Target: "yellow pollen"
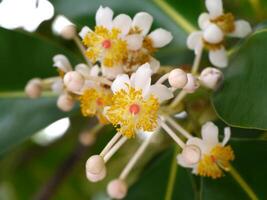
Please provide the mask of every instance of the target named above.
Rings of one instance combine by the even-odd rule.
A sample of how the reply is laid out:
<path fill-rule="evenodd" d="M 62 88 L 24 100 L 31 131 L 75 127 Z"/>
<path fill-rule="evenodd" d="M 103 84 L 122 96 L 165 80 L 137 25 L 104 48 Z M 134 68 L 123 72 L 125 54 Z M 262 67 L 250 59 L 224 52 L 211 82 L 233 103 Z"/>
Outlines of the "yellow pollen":
<path fill-rule="evenodd" d="M 220 145 L 216 145 L 211 151 L 210 154 L 207 154 L 202 158 L 197 167 L 198 174 L 202 176 L 210 177 L 214 179 L 219 178 L 223 176 L 223 170 L 227 171 L 229 170 L 230 162 L 234 160 L 234 154 L 232 148 L 229 146 L 224 147 Z"/>
<path fill-rule="evenodd" d="M 225 46 L 224 45 L 224 41 L 220 42 L 221 43 L 213 44 L 208 42 L 203 39 L 202 40 L 205 48 L 211 51 L 215 51 L 221 49 L 221 47 Z"/>
<path fill-rule="evenodd" d="M 225 14 L 220 16 L 215 19 L 211 20 L 211 22 L 212 22 L 219 26 L 224 33 L 227 34 L 233 32 L 235 29 L 235 19 L 232 13 L 227 13 Z"/>
<path fill-rule="evenodd" d="M 111 103 L 112 94 L 109 90 L 103 89 L 95 90 L 97 89 L 92 88 L 91 89 L 87 89 L 80 97 L 80 101 L 81 111 L 84 117 L 85 116 L 92 116 L 96 115 L 101 123 L 105 124 L 108 123 L 107 119 L 104 117 L 103 112 L 104 107 L 110 105 Z"/>
<path fill-rule="evenodd" d="M 129 138 L 134 137 L 136 130 L 153 131 L 157 126 L 157 120 L 158 116 L 159 104 L 158 100 L 152 95 L 151 95 L 146 99 L 143 98 L 141 90 L 137 90 L 129 85 L 127 91 L 122 89 L 114 94 L 112 98 L 113 103 L 107 111 L 106 115 L 110 121 L 117 129 L 120 132 L 125 136 Z"/>
<path fill-rule="evenodd" d="M 127 57 L 127 43 L 119 37 L 120 31 L 119 29 L 114 28 L 110 30 L 102 26 L 96 26 L 94 32 L 90 32 L 85 36 L 83 40 L 83 44 L 88 48 L 86 52 L 87 57 L 94 63 L 98 61 L 102 62 L 106 67 L 113 67 L 114 65 L 121 64 Z"/>

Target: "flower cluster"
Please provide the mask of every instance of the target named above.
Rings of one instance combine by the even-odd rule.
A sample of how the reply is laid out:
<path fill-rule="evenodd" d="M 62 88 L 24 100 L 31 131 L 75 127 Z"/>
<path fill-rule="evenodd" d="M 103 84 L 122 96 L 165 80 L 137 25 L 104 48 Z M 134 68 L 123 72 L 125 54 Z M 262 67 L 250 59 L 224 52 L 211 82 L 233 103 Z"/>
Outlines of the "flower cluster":
<path fill-rule="evenodd" d="M 183 167 L 192 168 L 194 174 L 215 178 L 223 177 L 223 171 L 230 171 L 230 161 L 234 161 L 234 154 L 232 148 L 226 145 L 230 138 L 230 128 L 225 128 L 225 137 L 221 143 L 218 139 L 218 128 L 211 122 L 202 125 L 202 138 L 193 135 L 183 128 L 175 118 L 177 105 L 182 101 L 187 94 L 194 93 L 201 86 L 215 91 L 221 85 L 223 78 L 223 73 L 218 69 L 208 66 L 198 73 L 201 57 L 202 47 L 210 49 L 210 60 L 215 66 L 224 67 L 228 64 L 223 42 L 225 34 L 241 37 L 245 36 L 252 30 L 246 21 L 234 21 L 233 14 L 224 14 L 221 0 L 206 0 L 206 6 L 209 12 L 201 15 L 199 19 L 199 23 L 202 30 L 191 34 L 188 38 L 188 46 L 195 50 L 196 56 L 191 73 L 185 72 L 181 68 L 160 72 L 161 63 L 153 57 L 153 53 L 160 48 L 171 42 L 173 36 L 167 31 L 160 28 L 149 33 L 153 20 L 152 16 L 145 12 L 137 13 L 133 19 L 123 13 L 113 18 L 113 12 L 110 8 L 101 6 L 96 12 L 96 26 L 93 30 L 85 26 L 78 35 L 75 25 L 63 16 L 57 17 L 53 24 L 54 32 L 66 39 L 73 39 L 77 45 L 85 59 L 86 63 L 77 64 L 74 69 L 65 55 L 56 55 L 53 60 L 59 76 L 46 79 L 35 78 L 28 83 L 25 89 L 28 96 L 32 98 L 38 98 L 44 90 L 51 90 L 59 95 L 57 106 L 64 111 L 70 111 L 76 102 L 79 102 L 82 115 L 86 117 L 97 117 L 101 126 L 109 123 L 113 125 L 117 132 L 100 153 L 89 157 L 86 163 L 86 177 L 93 182 L 101 181 L 107 175 L 106 164 L 111 158 L 129 139 L 134 138 L 143 132 L 148 134 L 129 162 L 122 171 L 118 179 L 111 181 L 107 188 L 107 192 L 112 198 L 121 199 L 126 195 L 127 191 L 126 179 L 136 163 L 145 151 L 154 135 L 162 129 L 172 138 L 182 150 L 177 157 L 177 163 Z M 81 138 L 87 138 L 84 134 Z M 183 135 L 178 136 L 177 132 Z"/>

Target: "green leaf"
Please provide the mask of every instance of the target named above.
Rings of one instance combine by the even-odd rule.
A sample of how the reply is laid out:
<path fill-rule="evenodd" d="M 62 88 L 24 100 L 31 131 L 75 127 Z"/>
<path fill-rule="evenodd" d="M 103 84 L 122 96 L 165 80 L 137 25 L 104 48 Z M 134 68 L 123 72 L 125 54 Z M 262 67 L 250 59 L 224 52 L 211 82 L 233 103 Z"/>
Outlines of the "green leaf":
<path fill-rule="evenodd" d="M 66 116 L 66 114 L 61 112 L 56 106 L 56 98 L 44 98 L 36 100 L 31 100 L 23 98 L 19 99 L 8 99 L 1 99 L 0 102 L 0 128 L 1 132 L 0 137 L 0 154 L 9 149 L 13 146 L 23 141 L 30 136 L 51 123 L 57 120 Z"/>
<path fill-rule="evenodd" d="M 222 88 L 216 92 L 212 99 L 216 110 L 221 118 L 227 123 L 231 125 L 246 128 L 267 129 L 267 110 L 265 109 L 267 105 L 267 97 L 266 93 L 267 89 L 266 83 L 267 77 L 267 56 L 266 58 L 267 50 L 267 29 L 266 26 L 258 29 L 250 36 L 242 42 L 239 48 L 236 49 L 231 56 L 230 62 L 228 67 L 225 71 L 225 79 Z"/>

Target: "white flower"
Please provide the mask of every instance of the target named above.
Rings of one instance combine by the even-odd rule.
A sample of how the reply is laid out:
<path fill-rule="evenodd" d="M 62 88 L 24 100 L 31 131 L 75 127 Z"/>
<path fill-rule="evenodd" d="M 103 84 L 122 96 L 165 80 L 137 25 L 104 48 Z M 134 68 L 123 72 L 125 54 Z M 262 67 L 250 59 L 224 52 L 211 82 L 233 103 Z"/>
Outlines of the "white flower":
<path fill-rule="evenodd" d="M 134 137 L 136 132 L 143 131 L 153 131 L 158 125 L 158 116 L 159 104 L 163 101 L 169 99 L 173 97 L 171 90 L 165 86 L 161 84 L 157 84 L 151 85 L 151 79 L 152 71 L 149 64 L 147 63 L 138 68 L 137 72 L 132 74 L 130 78 L 125 74 L 118 75 L 116 79 L 112 83 L 111 89 L 114 94 L 113 97 L 113 104 L 105 109 L 105 114 L 109 121 L 114 125 L 120 127 L 118 131 L 120 131 L 124 135 L 128 137 Z"/>
<path fill-rule="evenodd" d="M 0 4 L 0 26 L 9 29 L 23 28 L 27 31 L 31 32 L 35 31 L 38 27 L 43 21 L 48 20 L 52 18 L 54 14 L 54 8 L 52 4 L 48 1 L 46 0 L 40 0 L 36 2 L 36 0 L 3 0 Z"/>
<path fill-rule="evenodd" d="M 225 36 L 237 37 L 241 38 L 245 37 L 250 34 L 252 30 L 250 25 L 247 21 L 243 20 L 234 20 L 234 16 L 230 13 L 223 14 L 223 9 L 222 0 L 205 0 L 206 6 L 209 13 L 203 13 L 199 16 L 198 23 L 202 31 L 197 31 L 190 34 L 187 40 L 187 47 L 195 51 L 195 54 L 199 54 L 200 50 L 205 46 L 209 51 L 209 56 L 210 62 L 214 65 L 218 67 L 226 67 L 228 64 L 228 60 L 226 51 L 223 45 L 223 41 Z"/>
<path fill-rule="evenodd" d="M 230 138 L 230 128 L 226 127 L 224 131 L 225 136 L 222 142 L 219 142 L 219 132 L 218 127 L 211 122 L 208 122 L 202 126 L 202 132 L 201 130 L 202 139 L 195 137 L 189 138 L 184 149 L 182 153 L 177 156 L 177 160 L 180 165 L 184 167 L 191 168 L 193 169 L 193 173 L 203 176 L 208 176 L 214 178 L 220 178 L 223 174 L 222 170 L 229 170 L 229 161 L 231 161 L 235 158 L 232 150 L 230 146 L 225 146 Z M 200 155 L 199 159 L 197 159 L 198 152 L 199 150 Z M 195 163 L 189 161 L 196 161 Z M 195 159 L 192 159 L 192 155 Z"/>
<path fill-rule="evenodd" d="M 67 57 L 61 54 L 57 54 L 59 55 L 55 55 L 53 58 L 53 66 L 58 68 L 60 70 L 65 73 L 71 71 L 72 71 L 72 67 L 70 63 L 70 62 Z"/>

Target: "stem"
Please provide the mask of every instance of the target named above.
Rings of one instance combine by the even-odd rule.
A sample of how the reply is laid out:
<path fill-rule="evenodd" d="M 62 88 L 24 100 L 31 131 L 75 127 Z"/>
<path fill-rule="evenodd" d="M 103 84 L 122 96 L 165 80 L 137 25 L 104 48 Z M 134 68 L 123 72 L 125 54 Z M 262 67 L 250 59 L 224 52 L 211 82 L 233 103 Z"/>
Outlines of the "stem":
<path fill-rule="evenodd" d="M 252 189 L 251 188 L 246 182 L 240 175 L 237 171 L 233 166 L 230 166 L 230 171 L 229 171 L 233 178 L 238 182 L 241 187 L 247 194 L 252 200 L 259 200 L 259 199 Z"/>
<path fill-rule="evenodd" d="M 82 157 L 85 153 L 87 148 L 84 146 L 80 144 L 79 143 L 71 154 L 59 167 L 54 174 L 48 181 L 40 190 L 35 196 L 33 199 L 38 200 L 47 200 L 52 199 L 53 196 L 59 188 L 61 183 L 63 183 L 63 182 L 71 172 L 74 167 Z"/>
<path fill-rule="evenodd" d="M 88 58 L 87 58 L 85 49 L 78 36 L 76 35 L 73 39 L 76 45 L 82 54 L 89 67 L 93 66 L 92 65 Z"/>
<path fill-rule="evenodd" d="M 199 68 L 200 64 L 203 51 L 203 47 L 202 46 L 199 52 L 195 57 L 193 65 L 191 72 L 193 75 L 197 75 L 196 74 Z"/>
<path fill-rule="evenodd" d="M 174 187 L 177 174 L 178 167 L 176 159 L 177 151 L 177 145 L 173 156 L 173 157 L 170 170 L 170 174 L 169 175 L 167 189 L 166 194 L 164 199 L 167 200 L 171 200 L 172 198 L 173 191 Z"/>
<path fill-rule="evenodd" d="M 167 80 L 169 76 L 170 73 L 168 73 L 164 75 L 159 79 L 158 80 L 156 83 L 157 84 L 161 84 Z"/>
<path fill-rule="evenodd" d="M 105 163 L 109 162 L 108 161 L 119 149 L 127 140 L 128 138 L 123 136 L 109 151 L 104 157 L 104 158 Z"/>
<path fill-rule="evenodd" d="M 182 148 L 184 148 L 185 144 L 184 143 L 171 129 L 165 122 L 161 121 L 161 126 L 166 132 L 167 133 L 168 133 L 171 138 Z"/>
<path fill-rule="evenodd" d="M 126 166 L 121 173 L 119 179 L 125 180 L 127 177 L 129 173 L 130 173 L 134 166 L 141 157 L 146 149 L 150 143 L 151 140 L 153 136 L 150 136 L 145 139 L 145 140 L 135 153 Z"/>
<path fill-rule="evenodd" d="M 170 106 L 170 108 L 174 108 L 175 107 L 186 97 L 187 94 L 188 93 L 182 90 L 171 103 Z"/>
<path fill-rule="evenodd" d="M 191 134 L 187 131 L 177 122 L 172 118 L 168 116 L 165 116 L 166 119 L 171 125 L 172 126 L 179 131 L 182 135 L 186 137 L 187 139 L 192 138 Z"/>
<path fill-rule="evenodd" d="M 117 132 L 119 133 L 116 133 L 113 137 L 104 148 L 100 154 L 100 156 L 104 157 L 115 143 L 116 143 L 121 136 L 121 133 Z"/>
<path fill-rule="evenodd" d="M 167 3 L 163 0 L 154 0 L 155 3 L 167 14 L 176 22 L 176 24 L 183 28 L 185 31 L 189 33 L 195 31 L 196 29 L 193 25 L 186 20 L 178 11 L 174 9 Z"/>

